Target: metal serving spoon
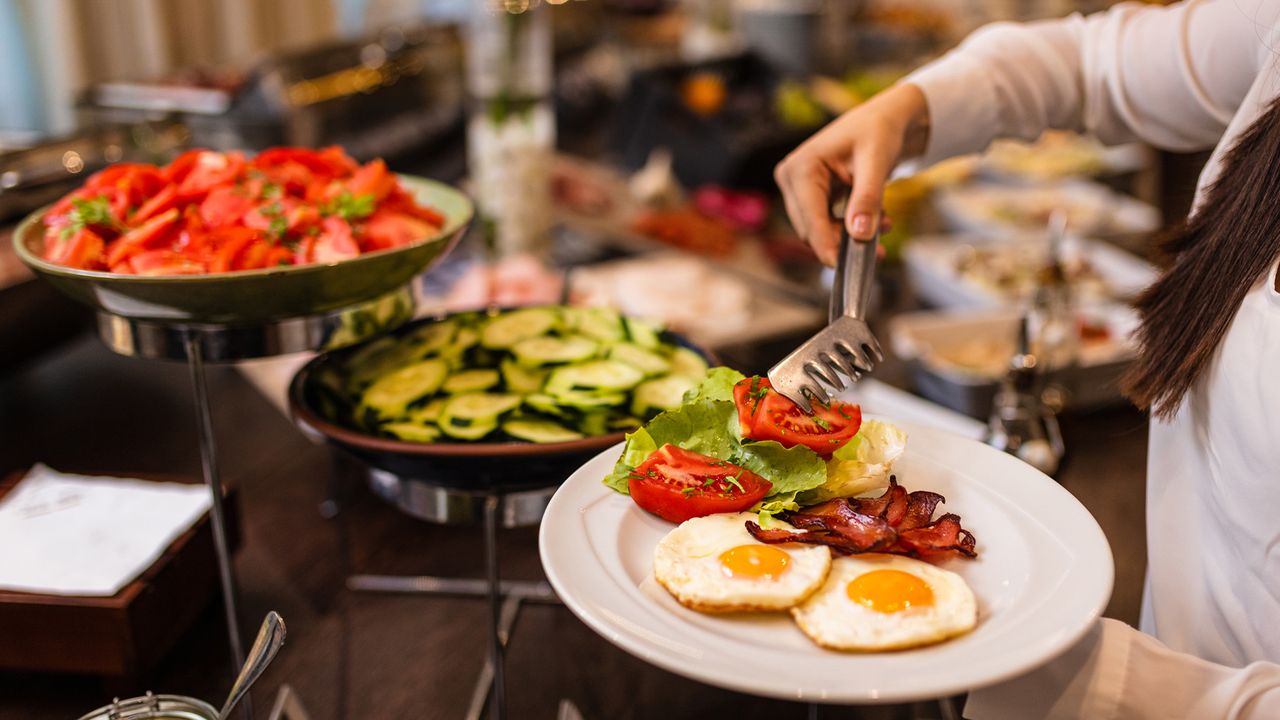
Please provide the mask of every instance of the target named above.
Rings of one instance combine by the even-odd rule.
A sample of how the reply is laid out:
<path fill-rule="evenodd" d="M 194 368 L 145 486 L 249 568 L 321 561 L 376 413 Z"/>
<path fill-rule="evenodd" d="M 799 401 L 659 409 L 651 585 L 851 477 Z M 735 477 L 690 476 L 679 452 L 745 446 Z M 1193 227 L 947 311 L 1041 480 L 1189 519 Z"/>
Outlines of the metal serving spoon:
<path fill-rule="evenodd" d="M 285 623 L 279 614 L 271 610 L 265 617 L 255 641 L 229 694 L 218 715 L 218 720 L 227 720 L 231 712 L 247 693 L 250 688 L 264 672 L 284 642 L 286 634 Z"/>

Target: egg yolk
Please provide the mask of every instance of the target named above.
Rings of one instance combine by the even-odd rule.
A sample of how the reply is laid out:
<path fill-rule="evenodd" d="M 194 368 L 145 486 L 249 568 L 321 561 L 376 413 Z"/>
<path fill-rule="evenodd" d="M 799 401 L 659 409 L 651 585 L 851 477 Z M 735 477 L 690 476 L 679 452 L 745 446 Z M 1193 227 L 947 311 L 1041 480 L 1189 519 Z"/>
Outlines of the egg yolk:
<path fill-rule="evenodd" d="M 784 551 L 769 545 L 753 544 L 734 547 L 722 553 L 719 558 L 725 573 L 728 577 L 773 580 L 788 569 L 791 561 L 790 555 Z"/>
<path fill-rule="evenodd" d="M 847 585 L 847 594 L 851 600 L 872 610 L 886 614 L 900 612 L 909 608 L 933 606 L 934 602 L 934 594 L 929 584 L 915 574 L 893 569 L 885 569 L 872 571 L 858 576 Z"/>

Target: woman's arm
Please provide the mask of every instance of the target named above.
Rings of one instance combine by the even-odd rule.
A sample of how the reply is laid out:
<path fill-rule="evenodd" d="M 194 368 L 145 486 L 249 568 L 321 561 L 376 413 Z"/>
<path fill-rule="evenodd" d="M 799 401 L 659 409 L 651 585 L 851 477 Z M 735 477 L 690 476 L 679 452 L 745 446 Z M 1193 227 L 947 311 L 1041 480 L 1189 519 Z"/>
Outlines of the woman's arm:
<path fill-rule="evenodd" d="M 1021 25 L 999 23 L 981 29 L 941 60 L 919 70 L 906 80 L 923 88 L 934 121 L 926 161 L 981 149 L 998 136 L 1034 139 L 1047 127 L 1088 131 L 1110 144 L 1140 139 L 1158 147 L 1182 151 L 1206 149 L 1217 143 L 1270 53 L 1269 40 L 1280 4 L 1271 0 L 1194 0 L 1166 7 L 1122 5 L 1103 13 Z"/>
<path fill-rule="evenodd" d="M 1261 720 L 1280 717 L 1280 665 L 1258 662 L 1237 670 L 1174 651 L 1120 621 L 1103 619 L 1077 646 L 1042 668 L 1003 684 L 971 693 L 963 715 L 971 720 L 1021 720 L 1025 718 L 1113 720 L 1164 720 L 1168 718 L 1211 718 L 1225 720 Z"/>
<path fill-rule="evenodd" d="M 1280 11 L 1280 0 L 1194 0 L 1172 6 L 1122 5 L 1096 15 L 1020 25 L 999 23 L 978 31 L 957 48 L 885 93 L 884 102 L 872 101 L 850 111 L 808 140 L 779 165 L 776 174 L 793 224 L 824 260 L 834 258 L 837 232 L 826 216 L 827 191 L 833 180 L 853 186 L 846 223 L 853 238 L 868 239 L 877 223 L 884 181 L 898 161 L 919 156 L 926 164 L 957 154 L 981 150 L 997 136 L 1034 138 L 1047 128 L 1087 129 L 1109 143 L 1140 139 L 1165 149 L 1188 150 L 1209 148 L 1218 141 L 1264 63 L 1272 62 L 1273 28 Z"/>

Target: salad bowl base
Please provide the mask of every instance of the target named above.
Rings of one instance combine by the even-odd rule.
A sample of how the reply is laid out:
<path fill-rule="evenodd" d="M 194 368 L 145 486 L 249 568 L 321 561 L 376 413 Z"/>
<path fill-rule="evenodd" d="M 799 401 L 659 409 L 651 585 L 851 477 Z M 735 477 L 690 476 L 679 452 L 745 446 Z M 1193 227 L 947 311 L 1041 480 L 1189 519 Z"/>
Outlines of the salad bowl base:
<path fill-rule="evenodd" d="M 99 310 L 97 320 L 99 336 L 106 346 L 118 354 L 130 357 L 184 361 L 188 359 L 187 344 L 192 337 L 200 347 L 204 362 L 220 363 L 309 351 L 338 349 L 359 342 L 392 329 L 412 318 L 417 303 L 410 283 L 377 297 L 337 309 L 305 316 L 246 323 L 204 323 L 142 319 Z"/>

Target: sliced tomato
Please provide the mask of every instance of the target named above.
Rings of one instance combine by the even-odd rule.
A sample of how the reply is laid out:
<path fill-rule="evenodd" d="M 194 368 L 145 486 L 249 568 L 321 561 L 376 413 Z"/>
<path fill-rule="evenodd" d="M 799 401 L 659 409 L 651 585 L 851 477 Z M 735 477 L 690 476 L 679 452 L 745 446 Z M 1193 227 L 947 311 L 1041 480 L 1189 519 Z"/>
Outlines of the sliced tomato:
<path fill-rule="evenodd" d="M 253 167 L 268 173 L 279 168 L 296 165 L 306 170 L 309 176 L 317 176 L 325 180 L 348 177 L 357 169 L 357 165 L 339 146 L 331 146 L 318 151 L 305 148 L 291 147 L 279 147 L 266 150 L 258 154 L 251 163 Z"/>
<path fill-rule="evenodd" d="M 143 222 L 160 213 L 175 207 L 177 203 L 177 188 L 169 183 L 147 199 L 129 219 L 129 223 L 136 224 Z"/>
<path fill-rule="evenodd" d="M 360 249 L 354 239 L 351 227 L 346 221 L 336 217 L 328 217 L 322 222 L 320 235 L 316 236 L 310 252 L 310 262 L 325 264 L 332 263 L 360 255 Z"/>
<path fill-rule="evenodd" d="M 104 252 L 105 242 L 101 236 L 89 229 L 85 228 L 78 231 L 65 243 L 59 256 L 50 260 L 71 267 L 85 269 L 96 269 L 104 267 Z"/>
<path fill-rule="evenodd" d="M 401 213 L 384 210 L 378 210 L 370 216 L 365 223 L 361 239 L 361 245 L 365 250 L 370 251 L 405 246 L 418 242 L 435 233 L 435 229 L 424 221 Z"/>
<path fill-rule="evenodd" d="M 255 202 L 251 197 L 232 186 L 220 186 L 209 191 L 199 206 L 200 217 L 208 227 L 218 227 L 242 222 L 249 211 L 254 208 Z"/>
<path fill-rule="evenodd" d="M 861 411 L 859 405 L 835 401 L 829 404 L 813 403 L 813 414 L 807 413 L 792 401 L 773 389 L 767 378 L 751 377 L 738 382 L 733 389 L 742 434 L 746 438 L 761 441 L 774 440 L 787 447 L 802 445 L 826 458 L 856 435 L 861 423 Z"/>
<path fill-rule="evenodd" d="M 381 201 L 397 186 L 396 177 L 388 171 L 384 161 L 380 159 L 376 159 L 359 168 L 346 183 L 346 188 L 353 196 L 366 195 L 372 195 L 377 203 Z"/>
<path fill-rule="evenodd" d="M 665 444 L 634 469 L 628 478 L 628 489 L 636 504 L 647 511 L 672 522 L 680 523 L 691 518 L 719 513 L 746 511 L 771 492 L 772 484 L 755 473 L 728 462 L 687 450 L 671 444 Z"/>
<path fill-rule="evenodd" d="M 178 195 L 185 200 L 193 201 L 201 199 L 215 187 L 234 183 L 241 176 L 246 166 L 243 154 L 234 152 L 224 153 L 209 151 L 200 151 L 190 163 L 189 168 L 184 169 L 178 188 Z"/>
<path fill-rule="evenodd" d="M 135 274 L 142 275 L 177 275 L 200 274 L 206 272 L 205 266 L 186 257 L 180 253 L 167 249 L 158 249 L 141 252 L 131 257 L 127 263 Z"/>
<path fill-rule="evenodd" d="M 175 208 L 164 212 L 141 225 L 126 232 L 113 242 L 107 256 L 107 264 L 113 266 L 130 257 L 144 250 L 156 247 L 176 228 L 179 217 L 179 211 Z"/>
<path fill-rule="evenodd" d="M 210 272 L 228 272 L 239 268 L 238 264 L 241 254 L 253 243 L 261 238 L 261 233 L 246 227 L 233 225 L 209 230 L 210 243 L 214 248 L 214 256 L 210 263 Z"/>
<path fill-rule="evenodd" d="M 427 223 L 435 229 L 443 226 L 445 219 L 443 215 L 432 208 L 418 204 L 412 195 L 397 184 L 391 193 L 385 198 L 384 203 L 379 207 L 414 217 Z"/>

